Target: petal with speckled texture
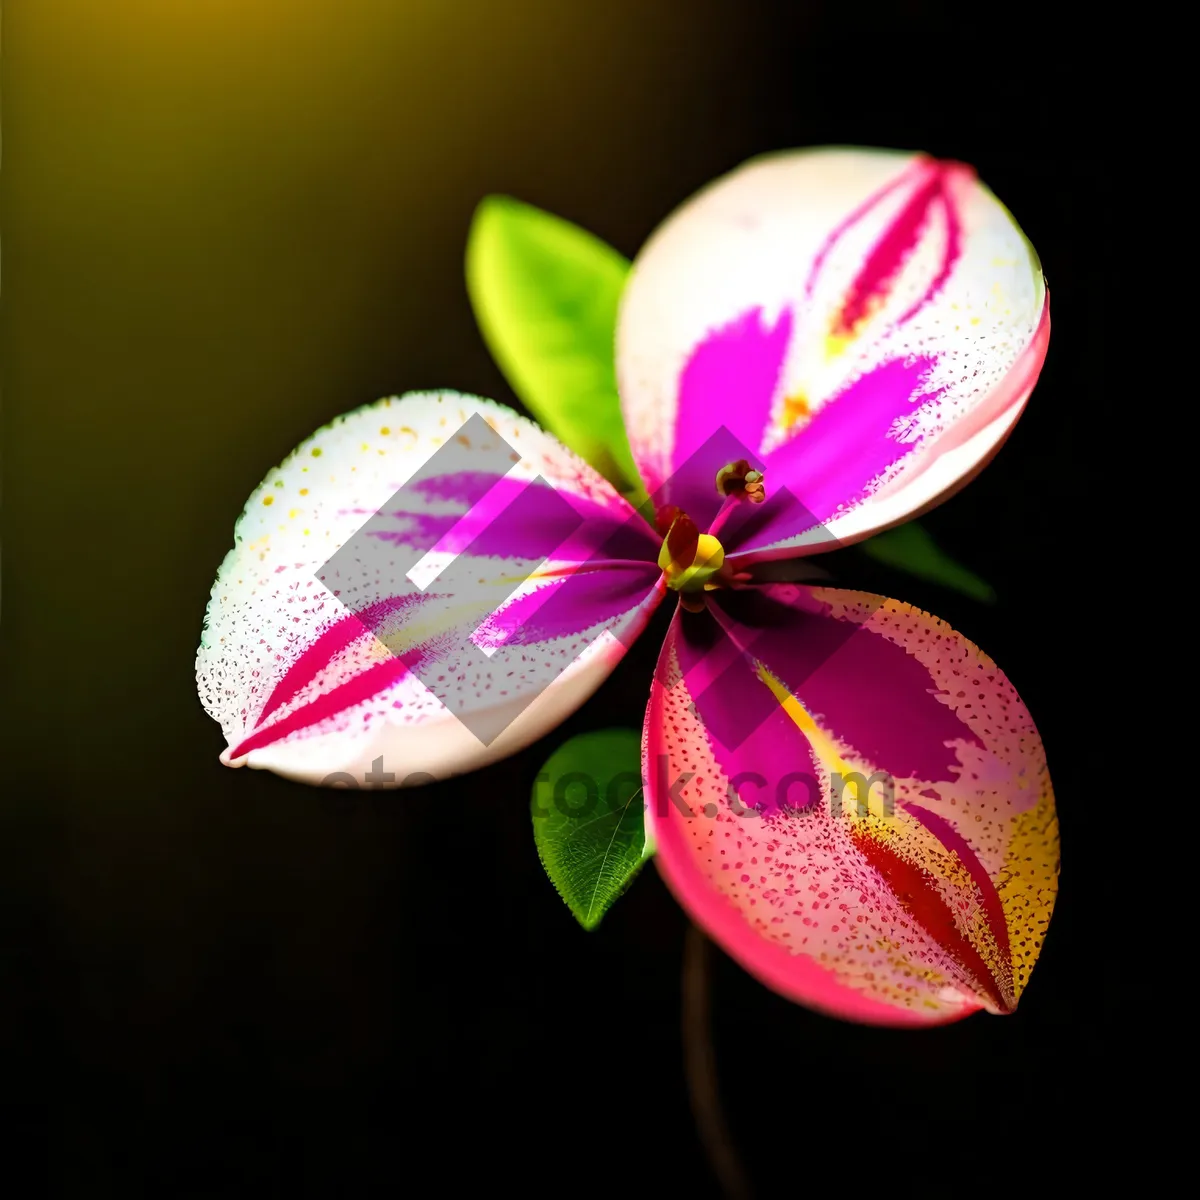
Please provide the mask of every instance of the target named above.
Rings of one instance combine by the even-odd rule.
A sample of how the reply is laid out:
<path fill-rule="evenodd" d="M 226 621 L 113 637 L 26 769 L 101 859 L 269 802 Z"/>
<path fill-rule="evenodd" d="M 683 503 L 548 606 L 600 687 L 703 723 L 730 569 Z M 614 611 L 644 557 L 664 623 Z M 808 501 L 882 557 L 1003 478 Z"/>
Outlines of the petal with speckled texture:
<path fill-rule="evenodd" d="M 401 784 L 468 770 L 511 753 L 558 724 L 602 682 L 645 623 L 661 595 L 657 539 L 604 479 L 531 422 L 492 402 L 451 392 L 385 399 L 339 419 L 307 440 L 251 495 L 213 589 L 196 666 L 201 699 L 226 736 L 225 762 L 266 768 L 305 782 Z"/>
<path fill-rule="evenodd" d="M 767 494 L 786 488 L 795 503 L 757 520 L 738 548 L 737 565 L 851 543 L 926 509 L 955 490 L 985 465 L 1015 424 L 1039 374 L 1049 336 L 1047 292 L 1037 256 L 1007 210 L 965 165 L 895 151 L 813 148 L 756 158 L 702 190 L 665 221 L 636 258 L 621 307 L 618 330 L 618 379 L 632 450 L 651 494 L 659 490 L 721 425 L 765 468 Z"/>
<path fill-rule="evenodd" d="M 939 1024 L 983 1008 L 1000 1013 L 1014 1009 L 1041 946 L 1056 895 L 1058 844 L 1054 802 L 1042 744 L 1030 715 L 1006 677 L 983 652 L 936 618 L 899 602 L 867 594 L 788 584 L 711 594 L 705 613 L 678 612 L 663 648 L 647 712 L 643 745 L 648 829 L 663 876 L 691 916 L 746 968 L 783 995 L 836 1017 L 885 1025 Z"/>

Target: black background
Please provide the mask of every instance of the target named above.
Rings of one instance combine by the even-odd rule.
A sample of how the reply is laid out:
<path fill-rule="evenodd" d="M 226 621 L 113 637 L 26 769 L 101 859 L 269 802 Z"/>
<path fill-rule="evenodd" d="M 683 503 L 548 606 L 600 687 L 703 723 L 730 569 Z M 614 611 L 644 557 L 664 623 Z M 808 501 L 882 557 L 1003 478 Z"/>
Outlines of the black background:
<path fill-rule="evenodd" d="M 221 738 L 194 695 L 193 658 L 208 590 L 243 502 L 269 466 L 336 413 L 391 392 L 443 385 L 514 402 L 475 330 L 462 281 L 462 248 L 473 205 L 487 192 L 508 192 L 580 222 L 631 256 L 661 218 L 700 185 L 758 151 L 823 142 L 912 147 L 974 163 L 1038 248 L 1050 283 L 1054 324 L 1047 364 L 1029 409 L 994 465 L 925 523 L 945 547 L 996 585 L 1001 603 L 991 608 L 876 569 L 853 580 L 934 610 L 997 658 L 1040 725 L 1059 796 L 1064 856 L 1060 899 L 1041 960 L 1017 1013 L 914 1034 L 845 1026 L 780 1001 L 714 952 L 710 985 L 720 1102 L 744 1176 L 764 1195 L 832 1175 L 841 1189 L 900 1181 L 929 1192 L 986 1179 L 1017 1189 L 1036 1174 L 1025 1154 L 1061 1158 L 1105 1098 L 1114 1042 L 1101 835 L 1087 817 L 1088 734 L 1078 712 L 1084 631 L 1071 619 L 1084 563 L 1070 532 L 1081 523 L 1079 432 L 1101 395 L 1100 173 L 1093 160 L 1092 91 L 1032 12 L 908 3 L 438 4 L 14 0 L 4 9 L 4 487 L 0 1046 L 9 1138 L 33 1157 L 34 1178 L 58 1194 L 259 1195 L 482 1188 L 563 1193 L 717 1189 L 689 1102 L 679 1010 L 685 918 L 651 869 L 591 936 L 581 932 L 542 875 L 526 814 L 530 783 L 545 755 L 574 731 L 639 722 L 657 642 L 649 633 L 593 701 L 546 742 L 493 769 L 415 794 L 333 795 L 218 766 Z"/>

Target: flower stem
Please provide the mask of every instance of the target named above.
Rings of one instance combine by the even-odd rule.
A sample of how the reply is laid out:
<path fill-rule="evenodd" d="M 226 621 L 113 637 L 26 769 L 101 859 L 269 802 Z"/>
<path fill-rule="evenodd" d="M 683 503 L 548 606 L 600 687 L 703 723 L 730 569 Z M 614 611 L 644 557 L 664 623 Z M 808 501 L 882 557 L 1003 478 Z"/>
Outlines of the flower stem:
<path fill-rule="evenodd" d="M 712 947 L 704 933 L 694 924 L 689 926 L 685 937 L 682 966 L 682 1030 L 685 1074 L 691 1106 L 700 1139 L 709 1159 L 710 1165 L 726 1196 L 733 1200 L 748 1200 L 751 1192 L 722 1112 L 713 1044 L 710 1011 Z"/>

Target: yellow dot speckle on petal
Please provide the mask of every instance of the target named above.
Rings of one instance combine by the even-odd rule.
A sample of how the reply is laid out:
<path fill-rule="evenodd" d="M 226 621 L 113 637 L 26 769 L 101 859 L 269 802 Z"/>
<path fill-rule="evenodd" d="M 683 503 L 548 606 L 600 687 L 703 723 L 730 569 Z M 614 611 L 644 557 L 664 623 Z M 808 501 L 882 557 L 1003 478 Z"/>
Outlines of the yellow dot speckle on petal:
<path fill-rule="evenodd" d="M 303 531 L 304 536 L 310 536 L 310 530 L 306 528 Z"/>
<path fill-rule="evenodd" d="M 305 488 L 300 488 L 299 493 L 302 497 L 308 494 L 309 489 Z"/>
<path fill-rule="evenodd" d="M 268 494 L 264 497 L 262 502 L 264 506 L 269 506 L 273 503 L 274 499 L 273 495 Z"/>
<path fill-rule="evenodd" d="M 311 452 L 312 457 L 317 458 L 321 457 L 322 451 L 320 447 L 314 447 Z"/>
<path fill-rule="evenodd" d="M 857 335 L 865 321 L 861 321 L 856 324 L 855 329 L 847 332 L 837 332 L 828 334 L 824 341 L 824 354 L 826 361 L 832 361 L 842 355 Z"/>
<path fill-rule="evenodd" d="M 780 420 L 784 429 L 790 429 L 798 421 L 808 416 L 811 412 L 807 397 L 803 393 L 797 392 L 785 396 Z"/>
<path fill-rule="evenodd" d="M 381 436 L 388 436 L 390 433 L 390 428 L 387 426 L 382 426 L 380 429 Z"/>
<path fill-rule="evenodd" d="M 293 519 L 299 514 L 301 510 L 297 508 L 293 508 L 289 510 L 289 518 Z"/>

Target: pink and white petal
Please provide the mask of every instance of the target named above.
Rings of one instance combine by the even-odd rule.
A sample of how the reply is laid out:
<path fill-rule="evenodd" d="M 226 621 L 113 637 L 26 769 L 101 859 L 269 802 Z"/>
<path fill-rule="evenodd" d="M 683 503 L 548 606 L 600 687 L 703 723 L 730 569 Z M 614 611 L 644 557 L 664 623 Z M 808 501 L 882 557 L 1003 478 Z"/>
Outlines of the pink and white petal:
<path fill-rule="evenodd" d="M 401 784 L 468 770 L 513 752 L 555 726 L 604 680 L 660 600 L 657 538 L 603 478 L 531 422 L 490 401 L 446 392 L 385 399 L 339 419 L 304 442 L 254 493 L 235 529 L 235 542 L 214 583 L 196 666 L 201 699 L 226 736 L 225 762 L 269 769 L 304 782 Z"/>
<path fill-rule="evenodd" d="M 1004 674 L 976 647 L 933 616 L 898 602 L 866 594 L 788 584 L 711 595 L 708 613 L 676 615 L 662 653 L 646 715 L 643 770 L 647 785 L 647 826 L 663 876 L 690 915 L 741 964 L 777 992 L 831 1015 L 877 1025 L 944 1024 L 978 1009 L 1009 1013 L 1021 995 L 1045 935 L 1055 896 L 1058 866 L 1057 821 L 1042 744 L 1028 712 Z"/>
<path fill-rule="evenodd" d="M 766 465 L 768 493 L 786 487 L 794 500 L 790 515 L 807 514 L 808 529 L 770 528 L 773 541 L 757 540 L 737 549 L 761 559 L 859 540 L 936 502 L 987 461 L 1011 430 L 1035 383 L 1046 350 L 1049 328 L 1047 293 L 1037 256 L 1008 212 L 968 167 L 906 152 L 816 148 L 756 158 L 703 190 L 674 213 L 649 240 L 635 262 L 622 304 L 618 332 L 618 370 L 624 411 L 636 460 L 652 492 L 686 464 L 699 442 L 722 424 Z"/>

